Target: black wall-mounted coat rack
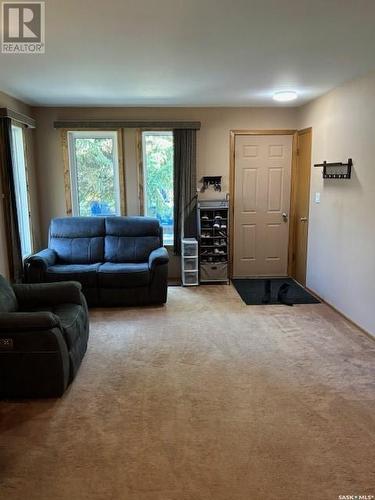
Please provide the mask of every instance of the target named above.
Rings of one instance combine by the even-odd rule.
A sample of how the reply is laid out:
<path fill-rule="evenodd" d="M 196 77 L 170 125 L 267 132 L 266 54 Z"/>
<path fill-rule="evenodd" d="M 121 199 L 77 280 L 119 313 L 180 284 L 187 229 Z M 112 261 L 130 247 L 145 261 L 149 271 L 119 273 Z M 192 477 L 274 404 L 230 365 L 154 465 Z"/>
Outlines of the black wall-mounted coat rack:
<path fill-rule="evenodd" d="M 325 161 L 320 164 L 314 164 L 314 167 L 319 167 L 323 168 L 323 179 L 351 179 L 351 173 L 353 162 L 351 158 L 349 158 L 347 163 L 337 162 L 329 163 Z"/>

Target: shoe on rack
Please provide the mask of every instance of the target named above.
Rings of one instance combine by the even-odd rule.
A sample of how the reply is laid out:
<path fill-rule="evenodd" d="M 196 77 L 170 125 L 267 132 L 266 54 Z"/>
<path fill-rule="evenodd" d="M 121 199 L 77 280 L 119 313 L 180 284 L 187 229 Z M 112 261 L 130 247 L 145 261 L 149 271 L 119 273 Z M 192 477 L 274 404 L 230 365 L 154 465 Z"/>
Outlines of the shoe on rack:
<path fill-rule="evenodd" d="M 214 228 L 219 229 L 220 229 L 220 225 L 219 222 L 215 222 L 213 226 Z"/>
<path fill-rule="evenodd" d="M 213 218 L 215 218 L 215 220 L 221 220 L 222 218 L 222 216 L 221 215 L 217 215 Z"/>
<path fill-rule="evenodd" d="M 222 229 L 226 229 L 227 228 L 226 224 L 221 224 L 220 228 Z"/>
<path fill-rule="evenodd" d="M 200 218 L 203 220 L 209 220 L 209 219 L 208 215 L 204 215 Z"/>

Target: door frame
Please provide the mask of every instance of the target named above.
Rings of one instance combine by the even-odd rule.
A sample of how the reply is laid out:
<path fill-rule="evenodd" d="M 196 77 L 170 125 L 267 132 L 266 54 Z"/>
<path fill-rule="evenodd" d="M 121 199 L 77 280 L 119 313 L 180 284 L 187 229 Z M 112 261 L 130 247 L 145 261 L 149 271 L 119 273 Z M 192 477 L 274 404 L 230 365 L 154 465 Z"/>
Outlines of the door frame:
<path fill-rule="evenodd" d="M 290 207 L 289 212 L 289 227 L 288 250 L 288 262 L 287 271 L 289 276 L 292 276 L 294 272 L 294 257 L 295 235 L 295 221 L 296 197 L 295 188 L 297 165 L 297 153 L 298 133 L 298 129 L 246 130 L 239 130 L 235 129 L 230 131 L 230 156 L 229 160 L 230 164 L 229 195 L 230 230 L 229 241 L 229 278 L 233 277 L 234 219 L 235 182 L 235 142 L 236 136 L 247 135 L 292 135 L 292 154 L 291 177 Z"/>
<path fill-rule="evenodd" d="M 313 135 L 312 127 L 308 127 L 297 131 L 297 142 L 296 157 L 297 155 L 296 164 L 296 168 L 295 172 L 297 176 L 299 165 L 300 152 L 298 142 L 298 138 L 302 135 L 306 134 L 310 134 L 310 155 L 312 159 L 312 133 Z M 295 240 L 297 222 L 297 218 L 295 216 L 294 231 L 293 250 L 292 261 L 292 265 L 291 276 L 296 280 L 296 266 L 295 268 L 296 260 L 295 256 L 296 246 L 296 238 Z M 311 164 L 310 166 L 308 182 L 308 190 L 309 194 L 308 199 L 308 204 L 307 211 L 306 215 L 308 219 L 308 225 L 309 223 L 310 207 L 311 185 Z M 308 227 L 306 245 L 306 257 L 305 278 L 305 282 L 300 284 L 306 287 L 307 260 L 308 245 L 309 233 L 309 225 Z M 297 197 L 298 195 L 295 188 L 295 194 L 294 203 L 296 204 Z M 297 180 L 297 177 L 294 179 Z"/>

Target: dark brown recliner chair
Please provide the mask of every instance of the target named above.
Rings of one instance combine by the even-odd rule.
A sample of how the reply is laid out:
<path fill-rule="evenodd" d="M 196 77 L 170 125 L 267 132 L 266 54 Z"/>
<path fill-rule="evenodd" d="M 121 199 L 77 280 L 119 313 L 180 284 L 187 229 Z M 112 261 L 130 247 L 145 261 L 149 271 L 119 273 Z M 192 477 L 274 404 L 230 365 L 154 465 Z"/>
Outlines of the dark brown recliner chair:
<path fill-rule="evenodd" d="M 25 285 L 10 285 L 5 278 L 0 275 L 0 398 L 54 397 L 61 396 L 76 374 L 86 351 L 89 332 L 88 312 L 85 298 L 81 292 L 81 284 L 73 282 Z"/>

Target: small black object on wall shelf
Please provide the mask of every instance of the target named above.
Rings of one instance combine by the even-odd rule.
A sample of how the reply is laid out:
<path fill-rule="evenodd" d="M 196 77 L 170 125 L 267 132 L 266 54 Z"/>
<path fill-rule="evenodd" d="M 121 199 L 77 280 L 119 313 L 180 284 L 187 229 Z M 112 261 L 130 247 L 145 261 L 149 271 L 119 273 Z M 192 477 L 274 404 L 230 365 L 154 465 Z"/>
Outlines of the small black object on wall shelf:
<path fill-rule="evenodd" d="M 213 186 L 215 191 L 221 191 L 221 188 L 222 176 L 204 176 L 201 181 L 203 185 L 201 191 L 203 192 L 211 186 Z"/>
<path fill-rule="evenodd" d="M 351 158 L 349 158 L 347 163 L 337 162 L 329 163 L 325 161 L 320 164 L 314 164 L 314 167 L 323 167 L 323 179 L 351 179 L 351 173 L 353 162 Z"/>

